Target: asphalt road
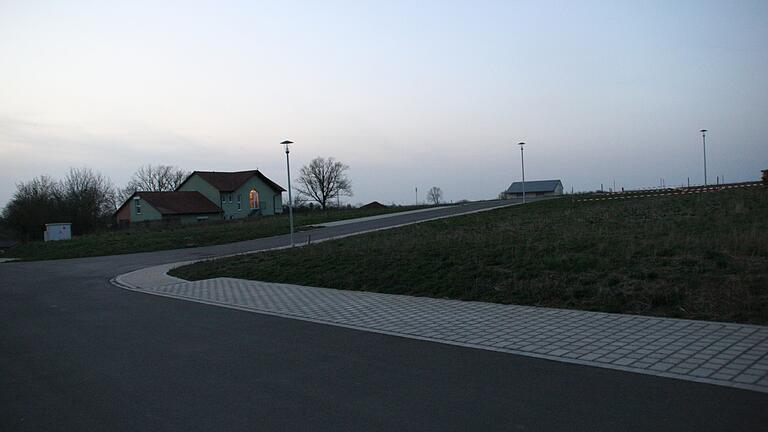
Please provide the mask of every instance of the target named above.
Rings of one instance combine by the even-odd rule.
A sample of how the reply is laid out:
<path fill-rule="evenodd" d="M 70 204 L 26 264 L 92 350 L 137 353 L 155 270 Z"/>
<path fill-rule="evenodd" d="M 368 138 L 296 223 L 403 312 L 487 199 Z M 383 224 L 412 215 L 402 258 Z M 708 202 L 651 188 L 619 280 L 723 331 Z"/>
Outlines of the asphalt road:
<path fill-rule="evenodd" d="M 209 306 L 118 289 L 107 281 L 115 275 L 150 265 L 286 244 L 287 236 L 221 246 L 108 257 L 41 262 L 0 264 L 0 431 L 33 430 L 187 430 L 331 430 L 533 430 L 625 430 L 764 430 L 768 424 L 768 394 L 426 342 Z M 411 215 L 311 231 L 313 240 L 437 215 Z"/>

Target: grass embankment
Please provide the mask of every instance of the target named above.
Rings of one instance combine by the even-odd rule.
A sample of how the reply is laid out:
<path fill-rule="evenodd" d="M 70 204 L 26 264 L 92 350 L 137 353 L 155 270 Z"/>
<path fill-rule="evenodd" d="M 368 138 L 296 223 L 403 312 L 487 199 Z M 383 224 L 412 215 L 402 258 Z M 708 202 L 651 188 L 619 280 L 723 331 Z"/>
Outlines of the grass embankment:
<path fill-rule="evenodd" d="M 333 288 L 599 311 L 750 323 L 768 324 L 768 190 L 762 187 L 749 190 L 724 191 L 698 195 L 645 198 L 618 201 L 574 202 L 567 198 L 436 221 L 289 250 L 269 252 L 200 263 L 176 269 L 173 275 L 194 280 L 223 276 Z"/>
<path fill-rule="evenodd" d="M 288 214 L 243 220 L 216 222 L 207 224 L 137 227 L 129 229 L 78 236 L 68 241 L 48 242 L 36 241 L 17 246 L 3 256 L 8 257 L 15 257 L 27 260 L 58 259 L 110 255 L 222 244 L 289 233 L 289 225 Z M 298 227 L 338 220 L 357 218 L 424 208 L 430 206 L 400 206 L 374 209 L 336 209 L 324 211 L 316 210 L 298 212 L 294 214 L 294 225 Z"/>

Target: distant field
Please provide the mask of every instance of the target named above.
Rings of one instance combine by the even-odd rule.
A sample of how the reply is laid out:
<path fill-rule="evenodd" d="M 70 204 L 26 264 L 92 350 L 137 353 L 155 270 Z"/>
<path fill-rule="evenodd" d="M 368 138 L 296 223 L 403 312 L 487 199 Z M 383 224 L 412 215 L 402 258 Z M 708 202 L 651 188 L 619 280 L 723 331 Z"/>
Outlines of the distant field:
<path fill-rule="evenodd" d="M 656 197 L 610 201 L 576 202 L 565 198 L 424 223 L 300 248 L 217 260 L 175 269 L 173 275 L 193 280 L 224 276 L 334 288 L 471 300 L 696 319 L 768 324 L 768 188 L 757 187 L 695 195 Z"/>
<path fill-rule="evenodd" d="M 17 246 L 2 257 L 16 257 L 29 260 L 57 259 L 121 254 L 221 244 L 290 233 L 288 214 L 253 219 L 197 225 L 158 226 L 105 232 L 76 237 L 69 241 L 47 242 L 37 241 Z M 318 210 L 297 212 L 294 216 L 296 227 L 333 221 L 385 214 L 425 208 L 430 206 L 394 206 L 375 209 L 343 209 L 322 211 Z"/>

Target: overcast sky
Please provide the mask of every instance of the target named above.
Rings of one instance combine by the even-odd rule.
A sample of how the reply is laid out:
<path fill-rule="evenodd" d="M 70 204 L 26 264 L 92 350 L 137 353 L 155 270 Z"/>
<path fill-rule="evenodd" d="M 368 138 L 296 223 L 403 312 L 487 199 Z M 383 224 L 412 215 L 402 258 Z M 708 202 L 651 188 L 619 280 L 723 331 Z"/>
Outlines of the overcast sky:
<path fill-rule="evenodd" d="M 754 180 L 768 164 L 768 1 L 527 1 L 301 2 L 277 1 L 0 1 L 0 206 L 10 199 L 17 183 L 42 174 L 62 177 L 69 167 L 92 166 L 123 187 L 135 169 L 144 164 L 171 164 L 190 170 L 234 171 L 257 168 L 282 185 L 286 184 L 284 153 L 278 143 L 287 138 L 297 142 L 291 154 L 293 173 L 315 156 L 333 156 L 349 164 L 355 195 L 348 202 L 413 203 L 415 186 L 423 199 L 427 187 L 440 186 L 448 200 L 492 198 L 520 177 L 519 141 L 526 141 L 526 179 L 562 178 L 567 191 L 595 189 L 616 181 L 617 187 L 654 186 L 664 177 L 668 185 L 703 181 L 700 128 L 710 129 L 707 141 L 710 180 L 721 174 L 728 181 Z"/>

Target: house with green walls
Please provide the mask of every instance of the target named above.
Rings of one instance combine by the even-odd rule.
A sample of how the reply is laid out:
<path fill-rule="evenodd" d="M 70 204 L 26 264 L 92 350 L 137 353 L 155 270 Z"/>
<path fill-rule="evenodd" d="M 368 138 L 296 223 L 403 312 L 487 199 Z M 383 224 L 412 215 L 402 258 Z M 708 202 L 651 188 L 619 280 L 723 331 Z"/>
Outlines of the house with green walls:
<path fill-rule="evenodd" d="M 196 223 L 215 220 L 229 220 L 272 215 L 282 213 L 282 193 L 284 189 L 257 170 L 232 172 L 196 171 L 191 174 L 172 192 L 151 192 L 137 191 L 128 198 L 115 213 L 118 224 L 125 226 L 134 223 L 151 223 L 161 221 L 186 223 Z"/>
<path fill-rule="evenodd" d="M 282 213 L 282 193 L 286 190 L 256 170 L 233 172 L 195 171 L 177 188 L 177 191 L 197 191 L 213 202 L 217 203 L 222 210 L 224 219 L 236 219 L 255 216 L 267 216 Z"/>
<path fill-rule="evenodd" d="M 139 223 L 149 223 L 161 221 L 167 222 L 190 223 L 196 223 L 223 219 L 223 210 L 200 193 L 195 191 L 179 192 L 156 192 L 138 191 L 133 193 L 117 211 L 116 216 L 118 224 L 122 226 Z"/>

